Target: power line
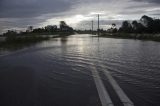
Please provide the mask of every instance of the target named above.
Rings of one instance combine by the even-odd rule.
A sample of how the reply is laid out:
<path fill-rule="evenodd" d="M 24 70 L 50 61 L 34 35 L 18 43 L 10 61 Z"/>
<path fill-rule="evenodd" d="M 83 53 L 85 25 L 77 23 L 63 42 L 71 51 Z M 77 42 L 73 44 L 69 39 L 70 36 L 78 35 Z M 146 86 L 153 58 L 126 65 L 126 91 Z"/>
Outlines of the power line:
<path fill-rule="evenodd" d="M 97 32 L 98 30 L 98 37 L 99 35 L 99 13 L 98 16 L 98 27 Z"/>
<path fill-rule="evenodd" d="M 93 19 L 92 21 L 92 35 L 93 33 Z"/>

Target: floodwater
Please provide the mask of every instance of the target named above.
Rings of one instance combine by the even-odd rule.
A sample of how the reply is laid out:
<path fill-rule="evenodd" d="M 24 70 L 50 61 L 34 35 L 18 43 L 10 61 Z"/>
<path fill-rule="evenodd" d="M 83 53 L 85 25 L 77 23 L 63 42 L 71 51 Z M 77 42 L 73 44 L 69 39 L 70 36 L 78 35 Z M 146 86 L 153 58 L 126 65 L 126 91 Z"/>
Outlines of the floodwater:
<path fill-rule="evenodd" d="M 23 49 L 15 51 L 6 51 L 1 50 L 0 63 L 0 106 L 102 106 L 92 74 L 92 69 L 96 69 L 97 73 L 98 71 L 105 86 L 110 86 L 103 74 L 104 71 L 109 71 L 113 77 L 126 94 L 135 105 L 136 106 L 160 106 L 160 42 L 134 40 L 122 39 L 103 38 L 91 37 L 91 35 L 74 35 L 63 38 L 58 38 L 45 41 Z M 115 106 L 119 106 L 118 101 L 112 94 L 113 91 L 110 91 L 111 87 L 106 87 L 115 105 Z"/>

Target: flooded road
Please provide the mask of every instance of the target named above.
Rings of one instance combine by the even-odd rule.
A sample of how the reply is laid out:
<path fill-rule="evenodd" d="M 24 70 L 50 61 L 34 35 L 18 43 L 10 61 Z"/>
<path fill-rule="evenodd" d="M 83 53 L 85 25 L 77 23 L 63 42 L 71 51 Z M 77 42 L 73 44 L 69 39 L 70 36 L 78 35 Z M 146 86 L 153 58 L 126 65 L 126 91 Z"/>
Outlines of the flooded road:
<path fill-rule="evenodd" d="M 115 80 L 134 104 L 136 106 L 160 106 L 160 42 L 134 40 L 122 39 L 103 38 L 91 37 L 91 35 L 73 35 L 68 37 L 52 39 L 48 41 L 41 42 L 26 49 L 11 52 L 1 51 L 0 62 L 0 105 L 3 106 L 102 106 L 98 90 L 94 78 L 95 77 L 92 70 L 96 70 L 99 74 L 100 79 L 104 85 L 104 86 L 115 106 L 121 106 L 120 101 L 116 99 L 117 95 L 112 89 L 113 89 L 109 83 L 104 73 L 108 71 Z"/>

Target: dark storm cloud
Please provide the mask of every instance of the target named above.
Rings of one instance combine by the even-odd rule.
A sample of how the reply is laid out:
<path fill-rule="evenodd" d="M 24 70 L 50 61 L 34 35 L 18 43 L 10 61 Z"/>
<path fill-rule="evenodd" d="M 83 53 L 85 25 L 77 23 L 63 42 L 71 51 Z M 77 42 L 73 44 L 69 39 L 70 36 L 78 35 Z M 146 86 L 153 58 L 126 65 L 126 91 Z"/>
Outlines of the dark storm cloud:
<path fill-rule="evenodd" d="M 13 30 L 11 29 L 16 30 L 21 30 L 22 31 L 27 29 L 27 27 L 31 25 L 35 27 L 33 28 L 38 27 L 40 27 L 36 25 L 39 23 L 45 21 L 44 19 L 30 18 L 17 18 L 19 19 L 15 18 L 3 18 L 1 19 L 0 17 L 0 34 L 7 31 L 8 30 Z"/>
<path fill-rule="evenodd" d="M 132 1 L 143 2 L 153 3 L 158 4 L 156 3 L 160 4 L 160 0 L 134 0 Z"/>
<path fill-rule="evenodd" d="M 159 17 L 160 7 L 159 9 L 160 1 L 160 0 L 0 0 L 0 33 L 7 29 L 14 29 L 18 28 L 19 29 L 27 28 L 27 26 L 31 25 L 34 27 L 42 27 L 46 25 L 58 25 L 58 21 L 64 20 L 68 23 L 72 24 L 74 26 L 72 27 L 77 26 L 77 28 L 84 25 L 90 27 L 90 20 L 95 18 L 95 14 L 90 14 L 93 13 L 105 13 L 103 14 L 105 15 L 100 17 L 104 19 L 104 22 L 100 25 L 107 27 L 104 25 L 109 25 L 116 20 L 115 23 L 120 26 L 121 22 L 122 21 L 117 21 L 120 20 L 138 19 L 143 15 L 150 15 L 154 17 Z M 74 17 L 78 15 L 79 17 Z M 88 18 L 88 17 L 92 17 L 93 18 Z M 78 24 L 80 25 L 75 25 Z"/>
<path fill-rule="evenodd" d="M 39 16 L 43 14 L 51 13 L 55 13 L 59 12 L 66 11 L 71 8 L 72 2 L 70 2 L 66 0 L 0 0 L 0 18 L 17 18 L 30 17 L 34 17 Z"/>
<path fill-rule="evenodd" d="M 145 14 L 146 11 L 144 10 L 125 10 L 127 11 L 122 11 L 118 13 L 121 14 L 127 15 L 125 14 L 129 15 L 133 15 L 136 14 L 134 15 L 139 14 Z"/>

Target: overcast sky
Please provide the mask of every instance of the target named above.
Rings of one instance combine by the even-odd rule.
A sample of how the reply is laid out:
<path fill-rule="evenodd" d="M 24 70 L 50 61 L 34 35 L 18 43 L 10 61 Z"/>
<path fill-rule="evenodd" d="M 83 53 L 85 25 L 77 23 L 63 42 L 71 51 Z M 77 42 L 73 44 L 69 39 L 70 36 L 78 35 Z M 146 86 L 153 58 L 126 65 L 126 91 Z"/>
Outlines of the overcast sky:
<path fill-rule="evenodd" d="M 1 33 L 9 29 L 12 29 L 23 30 L 27 28 L 27 26 L 31 25 L 35 27 L 42 27 L 46 25 L 58 25 L 59 21 L 63 20 L 65 21 L 74 28 L 79 29 L 89 28 L 91 20 L 92 20 L 96 23 L 97 15 L 95 14 L 99 13 L 100 14 L 101 24 L 101 28 L 107 28 L 110 24 L 114 22 L 118 25 L 122 24 L 121 23 L 121 20 L 133 20 L 138 19 L 143 15 L 147 15 L 158 18 L 160 17 L 160 0 L 0 0 L 0 31 Z M 96 29 L 96 24 L 95 26 Z"/>

